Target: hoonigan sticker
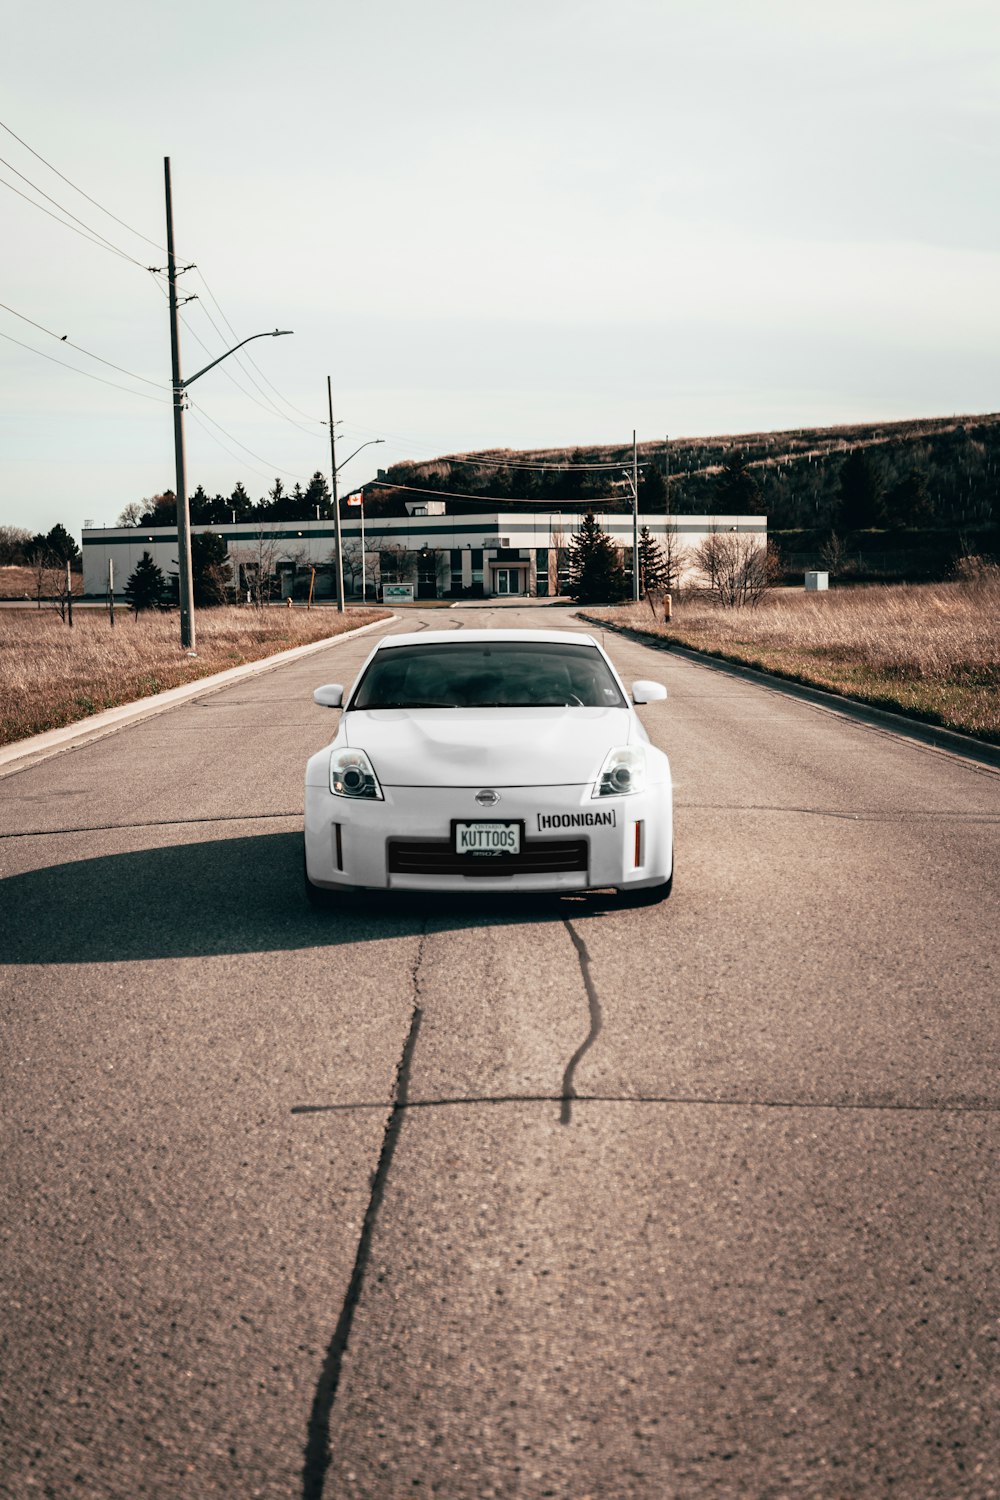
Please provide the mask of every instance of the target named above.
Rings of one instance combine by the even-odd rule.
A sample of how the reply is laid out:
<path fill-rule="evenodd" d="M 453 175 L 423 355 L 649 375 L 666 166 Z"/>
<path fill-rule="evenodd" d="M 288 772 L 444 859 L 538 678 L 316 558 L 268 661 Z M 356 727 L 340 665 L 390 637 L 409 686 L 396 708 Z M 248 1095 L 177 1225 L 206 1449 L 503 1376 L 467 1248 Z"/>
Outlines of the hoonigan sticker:
<path fill-rule="evenodd" d="M 583 827 L 616 827 L 616 809 L 607 809 L 583 812 L 544 814 L 537 813 L 537 825 L 539 831 L 545 831 Z"/>

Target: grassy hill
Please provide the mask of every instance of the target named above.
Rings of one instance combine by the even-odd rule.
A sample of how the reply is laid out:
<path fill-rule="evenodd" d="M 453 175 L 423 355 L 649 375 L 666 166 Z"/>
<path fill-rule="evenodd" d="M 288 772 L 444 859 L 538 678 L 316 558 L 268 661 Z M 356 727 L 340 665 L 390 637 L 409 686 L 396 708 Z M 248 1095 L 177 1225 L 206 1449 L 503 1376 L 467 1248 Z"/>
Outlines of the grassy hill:
<path fill-rule="evenodd" d="M 668 485 L 669 509 L 675 513 L 709 514 L 733 509 L 734 494 L 726 468 L 741 463 L 749 480 L 738 493 L 741 511 L 757 510 L 767 515 L 773 531 L 828 529 L 842 523 L 843 468 L 850 455 L 863 453 L 882 509 L 874 524 L 987 528 L 995 523 L 1000 470 L 1000 413 L 705 437 L 684 437 L 639 444 L 642 473 L 640 509 L 663 510 L 663 480 Z M 555 504 L 566 509 L 631 509 L 630 487 L 621 470 L 632 466 L 631 444 L 527 450 L 494 449 L 394 465 L 385 480 L 408 491 L 438 491 L 448 495 L 448 511 L 468 509 L 470 503 L 534 502 L 541 510 Z M 402 513 L 405 491 L 372 486 L 365 501 L 371 514 Z M 566 465 L 608 464 L 610 469 L 586 472 Z"/>

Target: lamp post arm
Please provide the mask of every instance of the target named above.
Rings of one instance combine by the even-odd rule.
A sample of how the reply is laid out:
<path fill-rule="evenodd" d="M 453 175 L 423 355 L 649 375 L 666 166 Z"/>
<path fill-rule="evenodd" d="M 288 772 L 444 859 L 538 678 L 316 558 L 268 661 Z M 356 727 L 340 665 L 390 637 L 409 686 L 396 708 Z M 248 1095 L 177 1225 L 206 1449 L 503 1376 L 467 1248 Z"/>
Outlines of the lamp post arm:
<path fill-rule="evenodd" d="M 342 460 L 337 466 L 337 472 L 339 473 L 341 469 L 347 465 L 363 448 L 385 442 L 385 439 L 369 440 L 361 445 L 346 459 Z"/>
<path fill-rule="evenodd" d="M 245 339 L 191 376 L 179 382 L 180 389 L 185 389 L 204 374 L 235 352 L 254 339 L 262 337 L 276 337 L 291 334 L 292 330 L 275 330 L 271 332 L 254 334 Z"/>

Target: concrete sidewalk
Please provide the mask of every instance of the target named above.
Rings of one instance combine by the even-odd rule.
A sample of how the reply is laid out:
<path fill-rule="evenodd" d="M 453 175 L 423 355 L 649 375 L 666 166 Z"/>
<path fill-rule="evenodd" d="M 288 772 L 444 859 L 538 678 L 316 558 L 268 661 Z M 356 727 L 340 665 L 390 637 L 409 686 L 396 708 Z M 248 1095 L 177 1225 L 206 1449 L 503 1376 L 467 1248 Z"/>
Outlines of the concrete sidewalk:
<path fill-rule="evenodd" d="M 356 628 L 204 677 L 178 687 L 85 718 L 63 727 L 0 747 L 0 778 L 24 769 L 76 745 L 98 739 L 128 724 L 159 714 L 179 703 L 217 691 L 243 679 L 256 676 L 355 636 L 389 624 L 398 617 L 394 615 L 389 619 L 378 620 Z"/>

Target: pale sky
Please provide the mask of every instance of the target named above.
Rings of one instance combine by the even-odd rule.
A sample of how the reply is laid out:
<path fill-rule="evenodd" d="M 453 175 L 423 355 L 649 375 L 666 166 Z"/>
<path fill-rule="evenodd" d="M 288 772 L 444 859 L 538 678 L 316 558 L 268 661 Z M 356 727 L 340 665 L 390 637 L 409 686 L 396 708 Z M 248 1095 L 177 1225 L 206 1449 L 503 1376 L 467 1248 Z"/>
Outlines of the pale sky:
<path fill-rule="evenodd" d="M 177 249 L 199 269 L 184 276 L 183 374 L 190 375 L 234 341 L 205 284 L 239 337 L 281 326 L 295 335 L 249 345 L 256 369 L 229 360 L 196 383 L 186 429 L 189 486 L 228 494 L 240 479 L 255 499 L 280 475 L 287 487 L 330 465 L 325 377 L 332 376 L 341 457 L 379 436 L 340 476 L 347 488 L 395 461 L 487 446 L 521 448 L 645 439 L 1000 410 L 1000 10 L 994 0 L 842 0 L 835 6 L 810 0 L 460 0 L 198 1 L 159 6 L 104 0 L 22 3 L 6 7 L 0 177 L 57 214 L 53 200 L 140 264 L 88 243 L 3 186 L 0 369 L 0 525 L 113 524 L 125 504 L 174 485 L 167 302 L 147 265 L 165 266 L 164 239 L 163 156 L 171 157 Z M 28 146 L 129 227 L 117 223 L 26 150 Z M 59 367 L 54 358 L 128 388 L 118 390 Z M 123 374 L 68 348 L 69 341 L 132 373 Z"/>

